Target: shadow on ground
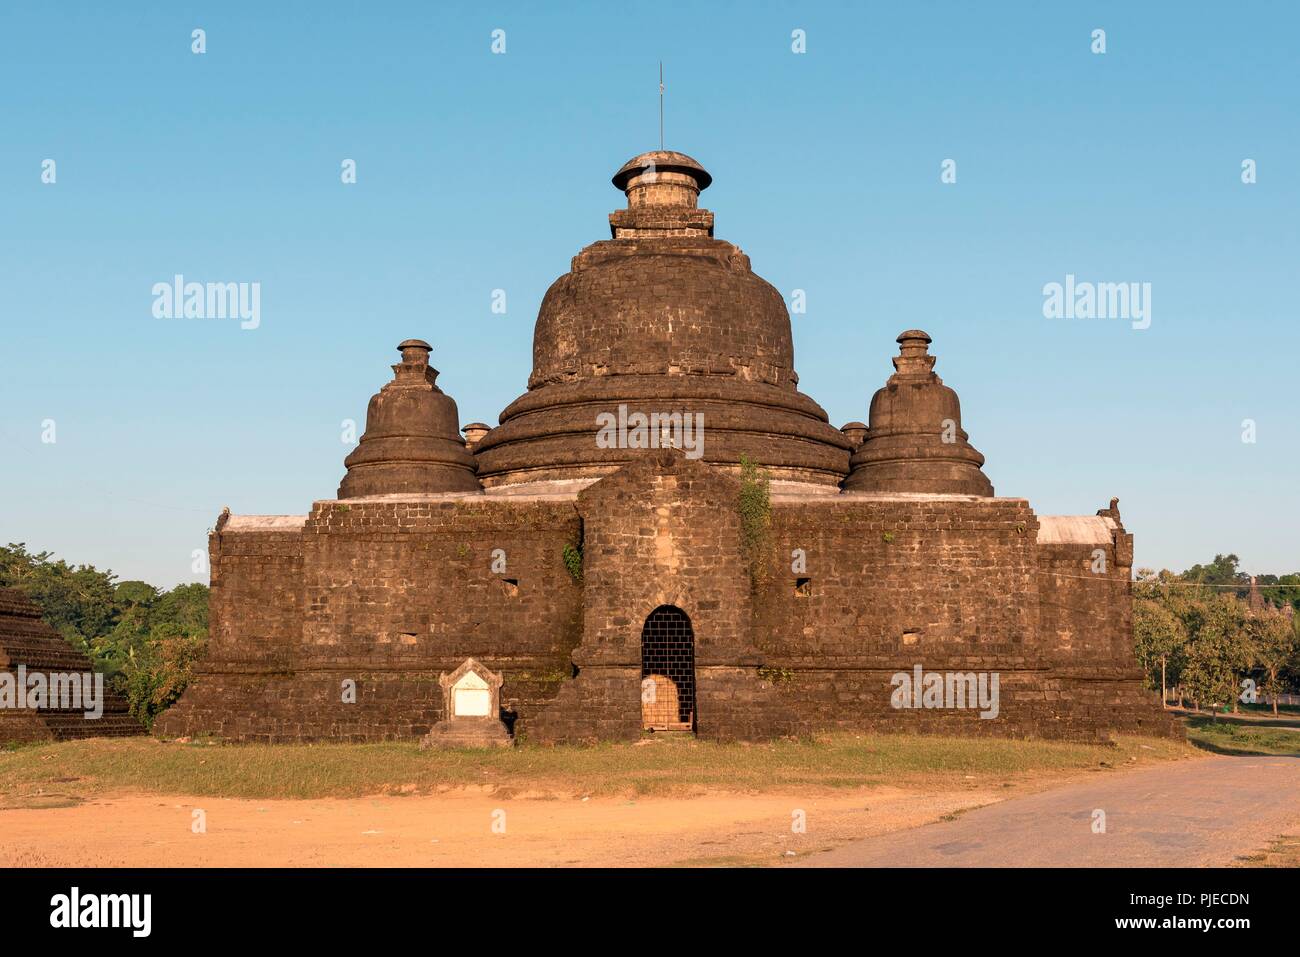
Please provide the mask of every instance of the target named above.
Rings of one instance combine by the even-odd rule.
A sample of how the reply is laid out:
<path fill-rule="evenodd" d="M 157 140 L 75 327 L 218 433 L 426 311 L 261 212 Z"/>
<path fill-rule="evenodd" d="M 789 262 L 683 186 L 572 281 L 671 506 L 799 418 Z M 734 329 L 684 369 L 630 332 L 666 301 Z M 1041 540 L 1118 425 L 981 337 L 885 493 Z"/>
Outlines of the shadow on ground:
<path fill-rule="evenodd" d="M 1187 729 L 1189 743 L 1201 750 L 1220 755 L 1235 756 L 1283 756 L 1300 757 L 1300 720 L 1241 718 L 1230 715 L 1184 714 L 1183 719 Z"/>

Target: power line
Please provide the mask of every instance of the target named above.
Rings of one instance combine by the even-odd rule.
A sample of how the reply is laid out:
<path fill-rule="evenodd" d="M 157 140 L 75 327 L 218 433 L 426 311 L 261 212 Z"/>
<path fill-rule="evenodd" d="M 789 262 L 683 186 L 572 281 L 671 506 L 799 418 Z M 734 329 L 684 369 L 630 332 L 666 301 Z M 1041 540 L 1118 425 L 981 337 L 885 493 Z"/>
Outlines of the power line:
<path fill-rule="evenodd" d="M 210 515 L 220 510 L 202 507 L 174 505 L 122 495 L 102 484 L 91 482 L 84 482 L 79 485 L 81 489 L 96 492 L 105 498 L 119 502 L 127 502 L 164 510 L 201 513 Z M 17 449 L 31 458 L 36 459 L 40 457 L 39 453 L 27 448 L 21 441 L 6 433 L 0 433 L 6 447 L 10 449 Z"/>
<path fill-rule="evenodd" d="M 1095 581 L 1125 581 L 1131 584 L 1150 585 L 1156 587 L 1180 587 L 1213 588 L 1239 590 L 1248 590 L 1253 586 L 1248 582 L 1237 584 L 1219 584 L 1178 581 L 1167 581 L 1156 579 L 1116 579 L 1094 574 L 1084 575 L 1073 575 L 1068 573 L 1050 570 L 1040 569 L 1040 574 L 1047 574 L 1063 577 Z M 1280 583 L 1276 584 L 1257 584 L 1253 587 L 1261 590 L 1271 588 L 1300 588 L 1300 583 L 1287 584 Z"/>

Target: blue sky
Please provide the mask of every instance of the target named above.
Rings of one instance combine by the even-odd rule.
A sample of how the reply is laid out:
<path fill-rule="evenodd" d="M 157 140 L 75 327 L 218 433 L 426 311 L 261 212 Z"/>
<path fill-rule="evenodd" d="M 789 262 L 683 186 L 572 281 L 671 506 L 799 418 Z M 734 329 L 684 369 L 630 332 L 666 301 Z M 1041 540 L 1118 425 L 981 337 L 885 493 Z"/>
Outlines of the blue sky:
<path fill-rule="evenodd" d="M 1028 497 L 1039 514 L 1090 513 L 1117 495 L 1141 565 L 1183 567 L 1235 550 L 1248 571 L 1300 569 L 1295 482 L 1300 460 L 1296 397 L 1300 65 L 1293 48 L 1300 16 L 1288 3 L 1148 4 L 830 4 L 443 5 L 420 3 L 63 3 L 6 5 L 0 16 L 0 280 L 4 309 L 0 356 L 0 538 L 166 585 L 197 579 L 189 563 L 223 504 L 238 513 L 300 513 L 334 493 L 343 471 L 342 419 L 363 417 L 403 338 L 424 337 L 465 421 L 491 422 L 524 388 L 531 364 L 531 328 L 542 293 L 582 246 L 609 235 L 605 215 L 623 203 L 608 178 L 630 156 L 658 145 L 657 61 L 665 61 L 668 146 L 696 156 L 716 178 L 701 203 L 716 213 L 716 235 L 738 244 L 782 293 L 806 289 L 808 312 L 792 317 L 800 382 L 837 424 L 866 417 L 870 395 L 887 378 L 898 332 L 917 326 L 932 333 L 939 374 L 962 395 L 964 423 L 999 494 Z M 261 283 L 261 324 L 153 318 L 151 287 L 179 273 L 193 280 Z M 1043 286 L 1069 274 L 1095 282 L 1151 282 L 1152 324 L 1043 318 Z M 342 160 L 357 161 L 357 184 L 340 183 Z M 191 53 L 192 29 L 207 31 L 207 53 Z M 957 183 L 940 183 L 940 163 L 956 160 Z M 491 54 L 491 31 L 506 30 L 506 54 Z M 1257 161 L 1258 183 L 1240 182 L 1245 158 Z M 507 314 L 489 310 L 496 288 L 507 290 Z M 1093 29 L 1106 30 L 1106 54 L 1090 52 Z M 806 30 L 807 53 L 791 53 L 793 29 Z M 56 160 L 56 183 L 41 183 L 42 160 Z M 54 419 L 57 442 L 41 442 L 44 420 Z M 1246 418 L 1256 421 L 1257 441 L 1241 442 Z"/>

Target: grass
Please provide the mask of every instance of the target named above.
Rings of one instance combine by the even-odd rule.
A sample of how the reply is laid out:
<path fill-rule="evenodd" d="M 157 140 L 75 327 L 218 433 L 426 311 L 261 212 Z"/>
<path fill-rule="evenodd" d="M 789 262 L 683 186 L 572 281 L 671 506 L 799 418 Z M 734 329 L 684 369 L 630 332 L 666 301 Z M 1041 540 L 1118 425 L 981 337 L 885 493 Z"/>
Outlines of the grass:
<path fill-rule="evenodd" d="M 1245 713 L 1269 717 L 1273 717 L 1273 709 L 1271 704 L 1250 704 L 1238 703 L 1238 707 Z M 1300 717 L 1300 705 L 1294 705 L 1278 704 L 1278 718 L 1293 718 Z"/>
<path fill-rule="evenodd" d="M 853 787 L 885 784 L 904 786 L 981 786 L 1186 757 L 1195 752 L 1180 742 L 1122 736 L 1111 746 L 1060 742 L 883 735 L 838 734 L 811 741 L 782 741 L 764 744 L 719 744 L 688 739 L 650 739 L 640 744 L 553 748 L 530 746 L 488 751 L 420 751 L 415 743 L 288 745 L 228 745 L 161 743 L 152 739 L 99 739 L 23 747 L 0 753 L 0 805 L 25 806 L 33 799 L 121 790 L 242 798 L 312 798 L 415 793 L 479 786 L 503 795 L 555 793 L 589 795 L 687 794 L 704 790 L 752 792 L 798 786 Z"/>
<path fill-rule="evenodd" d="M 1291 728 L 1230 721 L 1223 718 L 1214 720 L 1209 717 L 1187 716 L 1188 741 L 1195 746 L 1218 754 L 1239 755 L 1300 755 L 1300 727 Z"/>
<path fill-rule="evenodd" d="M 1293 868 L 1300 867 L 1300 835 L 1284 835 L 1272 841 L 1268 847 L 1258 853 L 1238 858 L 1232 866 L 1239 867 L 1284 868 Z"/>

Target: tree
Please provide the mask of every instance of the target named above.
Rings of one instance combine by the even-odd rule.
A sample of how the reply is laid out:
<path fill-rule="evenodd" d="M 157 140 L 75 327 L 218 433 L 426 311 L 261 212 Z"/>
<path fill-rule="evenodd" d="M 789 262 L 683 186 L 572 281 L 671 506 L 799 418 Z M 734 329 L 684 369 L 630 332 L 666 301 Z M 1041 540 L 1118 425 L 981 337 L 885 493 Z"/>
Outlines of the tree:
<path fill-rule="evenodd" d="M 1272 586 L 1262 589 L 1263 598 L 1271 604 L 1283 609 L 1288 605 L 1300 612 L 1300 573 L 1291 573 L 1279 576 L 1267 575 L 1258 576 L 1257 581 L 1262 586 Z"/>
<path fill-rule="evenodd" d="M 174 623 L 186 634 L 207 633 L 209 622 L 209 586 L 197 583 L 179 585 L 160 596 L 153 609 L 153 622 L 158 623 Z"/>
<path fill-rule="evenodd" d="M 72 566 L 46 552 L 32 553 L 21 543 L 0 547 L 0 586 L 18 588 L 41 607 L 43 618 L 72 645 L 89 656 L 94 669 L 104 674 L 110 688 L 126 695 L 132 711 L 147 724 L 181 695 L 204 648 L 208 629 L 208 587 L 198 583 L 180 585 L 165 593 L 143 581 L 117 582 L 115 574 L 86 565 Z"/>
<path fill-rule="evenodd" d="M 1260 689 L 1271 696 L 1274 716 L 1278 715 L 1278 697 L 1283 687 L 1282 676 L 1285 669 L 1300 663 L 1300 636 L 1292 619 L 1280 613 L 1274 612 L 1252 617 L 1249 623 L 1255 665 L 1262 671 L 1263 678 Z"/>
<path fill-rule="evenodd" d="M 1239 558 L 1234 554 L 1216 554 L 1215 559 L 1207 565 L 1195 565 L 1183 572 L 1181 576 L 1182 581 L 1214 586 L 1235 586 L 1237 597 L 1246 597 L 1249 591 L 1250 576 L 1238 570 Z"/>
<path fill-rule="evenodd" d="M 128 581 L 117 584 L 114 591 L 116 620 L 110 631 L 92 638 L 89 643 L 94 661 L 107 678 L 113 679 L 121 674 L 131 656 L 144 648 L 149 638 L 151 610 L 158 597 L 158 590 L 143 581 Z"/>
<path fill-rule="evenodd" d="M 1152 682 L 1154 671 L 1158 668 L 1162 695 L 1162 705 L 1168 705 L 1168 675 L 1170 660 L 1183 652 L 1188 639 L 1187 630 L 1182 621 L 1166 604 L 1154 598 L 1135 598 L 1133 622 L 1135 649 L 1139 661 L 1145 670 L 1148 682 Z"/>
<path fill-rule="evenodd" d="M 45 620 L 78 650 L 89 653 L 91 640 L 111 629 L 117 610 L 114 595 L 113 575 L 87 565 L 74 567 L 61 560 L 54 561 L 50 552 L 30 553 L 23 542 L 0 548 L 0 586 L 19 588 L 41 608 Z"/>
<path fill-rule="evenodd" d="M 185 634 L 175 622 L 156 625 L 147 643 L 127 659 L 123 671 L 124 684 L 131 712 L 147 726 L 151 726 L 156 717 L 178 700 L 192 678 L 194 666 L 202 656 L 206 646 L 206 636 Z"/>
<path fill-rule="evenodd" d="M 1139 569 L 1133 585 L 1133 623 L 1136 654 L 1147 672 L 1148 686 L 1154 686 L 1158 678 L 1166 696 L 1172 689 L 1180 706 L 1190 694 L 1194 708 L 1231 701 L 1234 710 L 1239 710 L 1240 680 L 1252 672 L 1273 697 L 1300 684 L 1300 617 L 1291 607 L 1300 612 L 1300 572 L 1285 575 L 1259 574 L 1254 579 L 1266 604 L 1263 609 L 1249 605 L 1251 577 L 1241 572 L 1236 554 L 1217 554 L 1212 562 L 1195 565 L 1180 575 L 1164 570 Z"/>
<path fill-rule="evenodd" d="M 1205 601 L 1192 603 L 1188 610 L 1192 625 L 1183 677 L 1198 707 L 1203 700 L 1213 707 L 1238 700 L 1239 680 L 1251 665 L 1252 652 L 1247 635 L 1245 606 L 1231 594 L 1214 596 Z"/>

